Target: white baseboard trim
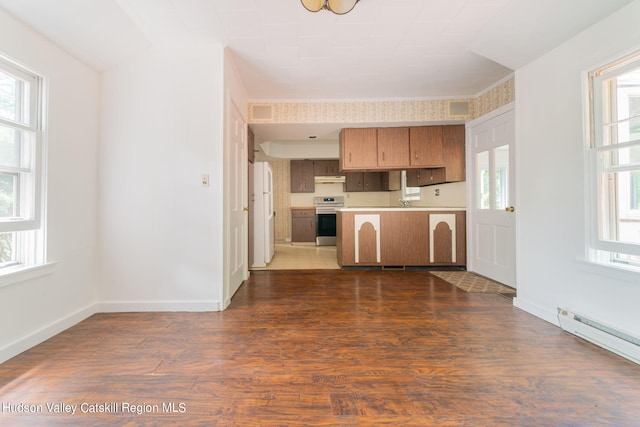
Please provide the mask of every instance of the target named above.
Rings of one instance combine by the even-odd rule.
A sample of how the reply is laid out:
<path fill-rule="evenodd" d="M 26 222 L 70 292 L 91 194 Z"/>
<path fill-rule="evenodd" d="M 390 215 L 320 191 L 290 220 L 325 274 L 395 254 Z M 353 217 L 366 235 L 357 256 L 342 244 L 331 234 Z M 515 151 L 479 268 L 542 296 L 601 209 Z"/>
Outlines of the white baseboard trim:
<path fill-rule="evenodd" d="M 213 301 L 146 301 L 124 302 L 101 302 L 96 304 L 97 308 L 96 312 L 112 313 L 123 312 L 194 312 L 221 311 L 221 306 L 220 301 L 211 300 Z"/>
<path fill-rule="evenodd" d="M 560 327 L 558 320 L 557 314 L 557 310 L 549 310 L 538 305 L 517 297 L 513 299 L 513 304 L 514 306 L 554 325 Z"/>
<path fill-rule="evenodd" d="M 96 305 L 92 304 L 50 324 L 0 349 L 0 364 L 45 341 L 71 327 L 91 316 L 96 313 L 95 309 Z"/>

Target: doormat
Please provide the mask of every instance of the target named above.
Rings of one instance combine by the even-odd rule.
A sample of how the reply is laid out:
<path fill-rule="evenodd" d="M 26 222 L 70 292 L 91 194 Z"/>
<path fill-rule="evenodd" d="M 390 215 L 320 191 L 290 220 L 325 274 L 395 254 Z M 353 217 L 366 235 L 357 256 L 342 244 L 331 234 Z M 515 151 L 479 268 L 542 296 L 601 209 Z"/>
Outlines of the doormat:
<path fill-rule="evenodd" d="M 432 274 L 465 291 L 473 293 L 496 293 L 511 298 L 516 297 L 516 290 L 512 288 L 489 279 L 471 272 L 463 271 L 431 271 Z"/>

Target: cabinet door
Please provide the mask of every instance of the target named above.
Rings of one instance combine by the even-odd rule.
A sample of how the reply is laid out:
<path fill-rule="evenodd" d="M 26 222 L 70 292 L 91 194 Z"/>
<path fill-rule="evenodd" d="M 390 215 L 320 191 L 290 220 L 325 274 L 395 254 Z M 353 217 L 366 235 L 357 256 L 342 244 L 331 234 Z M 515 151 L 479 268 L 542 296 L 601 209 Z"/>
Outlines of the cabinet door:
<path fill-rule="evenodd" d="M 340 170 L 356 170 L 373 169 L 377 168 L 377 130 L 374 128 L 344 128 L 340 133 Z"/>
<path fill-rule="evenodd" d="M 424 126 L 422 127 L 414 127 L 410 128 L 409 138 L 410 142 L 410 162 L 411 166 L 437 167 L 443 166 L 443 126 Z"/>
<path fill-rule="evenodd" d="M 314 242 L 315 240 L 316 229 L 315 218 L 315 210 L 311 209 L 292 209 L 292 233 L 291 238 L 292 242 Z"/>
<path fill-rule="evenodd" d="M 430 185 L 439 184 L 445 182 L 445 168 L 431 168 L 429 169 L 411 169 L 406 171 L 406 178 L 407 186 L 412 187 L 418 187 Z"/>
<path fill-rule="evenodd" d="M 315 191 L 314 172 L 314 168 L 313 161 L 307 160 L 291 160 L 290 165 L 290 179 L 291 193 L 312 193 Z"/>
<path fill-rule="evenodd" d="M 383 173 L 377 172 L 364 172 L 363 175 L 364 187 L 364 191 L 382 191 L 382 177 Z"/>
<path fill-rule="evenodd" d="M 345 174 L 345 178 L 344 191 L 347 192 L 359 192 L 364 191 L 364 172 L 350 172 Z"/>
<path fill-rule="evenodd" d="M 464 125 L 443 126 L 443 156 L 446 175 L 446 182 L 465 181 L 465 129 Z"/>
<path fill-rule="evenodd" d="M 401 171 L 390 171 L 382 173 L 382 191 L 397 191 L 401 190 Z"/>
<path fill-rule="evenodd" d="M 404 127 L 400 128 L 381 128 L 377 129 L 377 164 L 379 168 L 400 168 L 409 166 L 409 128 Z"/>
<path fill-rule="evenodd" d="M 314 160 L 314 176 L 335 176 L 339 175 L 339 160 Z"/>

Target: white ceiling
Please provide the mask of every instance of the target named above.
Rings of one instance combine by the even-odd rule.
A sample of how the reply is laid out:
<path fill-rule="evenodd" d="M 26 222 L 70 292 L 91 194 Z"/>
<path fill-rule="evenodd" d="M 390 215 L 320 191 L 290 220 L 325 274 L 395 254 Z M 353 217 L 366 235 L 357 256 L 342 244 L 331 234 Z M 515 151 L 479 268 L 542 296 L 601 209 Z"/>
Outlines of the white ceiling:
<path fill-rule="evenodd" d="M 104 70 L 132 56 L 150 44 L 191 41 L 224 43 L 232 51 L 251 100 L 392 99 L 472 96 L 633 0 L 361 0 L 350 14 L 340 16 L 324 11 L 313 13 L 306 11 L 298 0 L 0 0 L 0 7 L 28 24 L 81 60 L 97 70 Z M 313 129 L 302 129 L 304 135 L 315 133 Z"/>

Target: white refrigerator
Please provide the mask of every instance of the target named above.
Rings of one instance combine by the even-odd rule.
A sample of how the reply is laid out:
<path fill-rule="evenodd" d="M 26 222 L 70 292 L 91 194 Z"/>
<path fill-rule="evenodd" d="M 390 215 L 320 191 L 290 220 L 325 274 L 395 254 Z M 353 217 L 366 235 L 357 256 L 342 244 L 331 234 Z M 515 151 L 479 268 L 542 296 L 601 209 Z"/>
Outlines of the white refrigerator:
<path fill-rule="evenodd" d="M 254 237 L 253 246 L 253 264 L 250 266 L 257 268 L 266 266 L 271 260 L 274 254 L 275 244 L 274 214 L 273 203 L 273 174 L 270 165 L 266 162 L 255 162 L 253 165 L 253 175 L 254 181 L 252 198 L 254 210 L 253 215 L 253 233 Z"/>

